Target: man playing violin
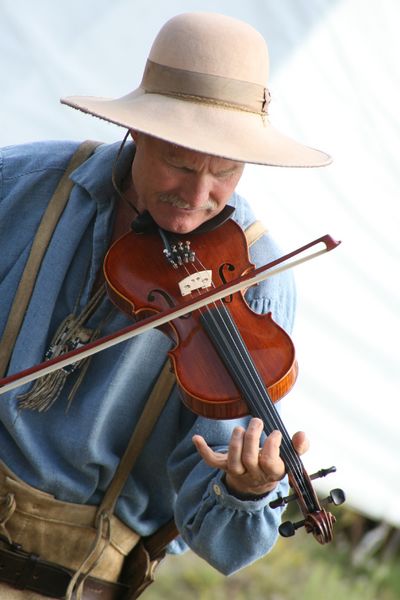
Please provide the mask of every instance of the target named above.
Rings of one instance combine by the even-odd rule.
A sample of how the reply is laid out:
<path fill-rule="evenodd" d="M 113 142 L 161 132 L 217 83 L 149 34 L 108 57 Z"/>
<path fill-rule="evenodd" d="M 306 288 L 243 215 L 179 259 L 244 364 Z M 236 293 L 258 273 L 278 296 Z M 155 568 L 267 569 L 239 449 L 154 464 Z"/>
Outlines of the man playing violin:
<path fill-rule="evenodd" d="M 180 536 L 168 539 L 167 552 L 178 553 L 189 547 L 223 573 L 230 574 L 266 554 L 276 541 L 282 509 L 271 509 L 269 502 L 288 492 L 284 465 L 280 457 L 281 432 L 275 431 L 265 437 L 261 419 L 212 420 L 194 415 L 181 403 L 176 385 L 170 389 L 160 417 L 153 426 L 110 511 L 96 511 L 106 495 L 131 436 L 163 368 L 172 341 L 155 329 L 5 394 L 0 405 L 0 553 L 6 564 L 6 575 L 0 570 L 0 593 L 7 598 L 134 598 L 131 570 L 140 572 L 139 560 L 148 556 L 141 543 L 174 519 Z M 241 21 L 213 13 L 180 14 L 165 24 L 153 44 L 139 88 L 117 100 L 79 97 L 62 98 L 62 103 L 122 126 L 129 132 L 122 144 L 101 144 L 67 175 L 71 188 L 49 237 L 18 327 L 8 318 L 18 301 L 17 290 L 36 239 L 48 208 L 56 203 L 54 193 L 79 145 L 72 142 L 45 142 L 5 148 L 2 153 L 0 216 L 1 253 L 0 266 L 0 327 L 14 342 L 1 345 L 4 372 L 15 373 L 127 326 L 132 320 L 115 308 L 106 295 L 101 266 L 110 243 L 130 230 L 132 221 L 145 215 L 163 231 L 185 235 L 219 218 L 227 205 L 233 207 L 233 218 L 244 230 L 255 220 L 249 204 L 235 190 L 246 162 L 277 166 L 308 167 L 329 164 L 330 156 L 292 141 L 275 130 L 268 121 L 268 55 L 264 40 L 254 29 Z M 246 300 L 256 313 L 269 313 L 288 332 L 293 324 L 295 297 L 292 278 L 286 272 L 248 290 Z M 250 248 L 251 261 L 260 266 L 280 255 L 269 235 L 262 235 Z M 301 455 L 309 444 L 301 431 L 292 438 L 295 449 Z"/>

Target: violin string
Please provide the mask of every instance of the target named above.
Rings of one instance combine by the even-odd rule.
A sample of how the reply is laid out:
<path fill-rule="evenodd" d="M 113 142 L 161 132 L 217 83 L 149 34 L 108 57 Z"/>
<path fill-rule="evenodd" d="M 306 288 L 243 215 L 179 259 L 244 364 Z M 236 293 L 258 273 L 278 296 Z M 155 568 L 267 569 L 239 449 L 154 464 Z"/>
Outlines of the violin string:
<path fill-rule="evenodd" d="M 229 348 L 225 354 L 226 358 L 233 363 L 232 372 L 236 374 L 247 400 L 252 407 L 254 416 L 260 416 L 264 422 L 270 426 L 269 433 L 274 429 L 281 431 L 282 436 L 281 454 L 282 454 L 286 464 L 298 479 L 301 474 L 298 455 L 295 452 L 292 447 L 291 441 L 283 424 L 275 411 L 268 406 L 268 397 L 264 384 L 253 374 L 253 370 L 249 365 L 248 357 L 245 350 L 241 348 L 242 344 L 240 338 L 236 333 L 235 328 L 231 331 L 228 323 L 223 320 L 220 325 L 218 317 L 221 317 L 225 311 L 217 310 L 217 320 L 215 317 L 215 312 L 207 309 L 207 313 L 213 322 L 215 327 L 218 331 L 219 339 L 223 341 L 222 348 L 219 347 L 220 353 L 224 354 L 223 347 Z M 232 347 L 236 350 L 232 353 Z"/>
<path fill-rule="evenodd" d="M 219 341 L 224 340 L 226 364 L 228 370 L 232 357 L 232 348 L 235 348 L 238 355 L 236 359 L 236 369 L 233 374 L 242 373 L 242 377 L 239 381 L 248 400 L 252 397 L 252 404 L 260 410 L 259 414 L 265 424 L 272 423 L 282 434 L 281 452 L 282 458 L 296 480 L 303 497 L 309 501 L 310 510 L 316 508 L 303 475 L 303 467 L 300 457 L 295 451 L 290 438 L 264 384 L 260 378 L 255 367 L 247 373 L 242 371 L 244 366 L 249 371 L 249 366 L 254 364 L 232 318 L 230 312 L 222 301 L 218 301 L 223 310 L 218 309 L 218 303 L 214 302 L 214 312 L 206 305 L 205 310 L 214 324 L 214 329 L 219 332 Z M 224 331 L 228 331 L 228 341 L 223 334 L 222 330 L 215 318 L 215 314 L 219 315 Z M 185 268 L 186 273 L 191 274 L 184 261 L 180 266 Z M 196 262 L 205 270 L 204 264 L 196 257 Z M 198 269 L 195 263 L 191 263 L 192 268 L 198 273 Z M 219 347 L 219 351 L 223 354 L 224 348 Z M 241 351 L 238 343 L 241 339 Z M 198 289 L 196 294 L 201 295 Z M 211 286 L 215 287 L 213 281 Z"/>
<path fill-rule="evenodd" d="M 228 331 L 228 329 L 226 321 L 226 317 L 228 317 L 233 328 L 234 324 L 231 314 L 221 301 L 221 306 L 224 310 L 225 314 L 225 320 L 222 320 L 222 323 L 225 329 Z M 238 337 L 233 338 L 231 333 L 229 334 L 231 339 L 231 347 L 234 346 L 239 354 L 240 354 L 237 341 Z M 276 422 L 276 429 L 281 429 L 285 436 L 285 430 L 282 422 L 279 426 Z M 274 422 L 274 414 L 272 411 L 269 415 L 269 422 Z M 259 381 L 257 385 L 255 381 L 253 376 L 253 385 L 256 384 L 258 388 L 265 386 Z M 221 330 L 219 324 L 213 319 L 217 330 Z M 222 314 L 218 307 L 214 301 L 214 306 L 216 310 Z M 213 313 L 211 310 L 208 310 L 211 318 L 213 318 Z M 247 352 L 246 360 L 248 361 L 251 360 Z M 242 353 L 245 348 L 242 339 Z M 197 260 L 204 269 L 204 266 L 198 258 Z M 247 362 L 243 358 L 242 356 L 242 362 Z M 258 390 L 259 396 L 261 390 L 259 389 Z M 290 437 L 286 434 L 286 438 Z M 216 286 L 212 283 L 213 287 Z M 185 270 L 188 272 L 188 269 Z"/>
<path fill-rule="evenodd" d="M 215 301 L 214 306 L 216 313 L 220 315 L 221 319 L 221 323 L 229 339 L 223 333 L 220 324 L 216 321 L 214 313 L 209 306 L 204 307 L 207 313 L 214 323 L 216 329 L 228 347 L 235 347 L 239 358 L 236 358 L 236 368 L 238 373 L 242 373 L 243 385 L 256 399 L 257 406 L 261 409 L 260 414 L 263 422 L 271 424 L 282 433 L 281 453 L 286 465 L 291 471 L 304 495 L 307 495 L 311 506 L 314 504 L 309 493 L 303 477 L 303 466 L 300 457 L 295 451 L 289 435 L 282 421 L 278 412 L 274 406 L 263 383 L 257 373 L 256 382 L 251 371 L 247 373 L 243 371 L 243 365 L 245 365 L 245 370 L 248 371 L 248 366 L 252 360 L 245 345 L 238 332 L 235 324 L 229 311 L 223 302 L 219 300 L 220 309 Z M 196 260 L 204 270 L 204 266 L 196 256 Z M 193 268 L 197 271 L 197 267 L 192 263 Z M 215 287 L 214 282 L 211 286 Z M 186 272 L 189 272 L 186 266 Z M 230 321 L 230 327 L 227 325 Z M 261 403 L 260 398 L 264 400 Z"/>
<path fill-rule="evenodd" d="M 238 331 L 235 323 L 230 312 L 227 308 L 224 302 L 220 301 L 220 309 L 215 302 L 213 303 L 216 311 L 221 317 L 221 324 L 226 330 L 234 347 L 236 347 L 237 353 L 244 363 L 251 363 L 252 359 L 245 344 Z M 254 367 L 255 377 L 251 374 L 252 384 L 256 387 L 259 394 L 267 394 L 271 407 L 267 406 L 269 421 L 274 424 L 276 429 L 280 429 L 287 443 L 291 445 L 290 437 L 285 428 L 277 410 L 273 405 L 265 386 Z M 222 333 L 222 329 L 215 319 L 213 311 L 206 307 L 218 330 Z M 204 267 L 199 259 L 197 259 L 200 265 Z M 212 284 L 214 288 L 216 286 Z"/>
<path fill-rule="evenodd" d="M 218 329 L 220 338 L 224 339 L 224 344 L 229 350 L 227 355 L 228 360 L 232 360 L 231 347 L 235 348 L 237 356 L 233 353 L 234 359 L 233 372 L 239 374 L 246 397 L 256 409 L 254 413 L 261 417 L 264 423 L 268 423 L 270 427 L 269 434 L 274 428 L 282 432 L 281 454 L 285 463 L 296 479 L 303 495 L 309 496 L 303 477 L 302 463 L 294 449 L 290 438 L 276 409 L 273 405 L 265 385 L 259 377 L 256 370 L 250 367 L 252 361 L 234 323 L 232 330 L 223 317 L 221 327 L 215 317 L 215 312 L 206 308 L 207 312 Z M 221 318 L 224 314 L 231 320 L 230 312 L 221 303 L 222 311 L 217 307 L 217 313 Z M 308 498 L 311 506 L 311 497 Z"/>

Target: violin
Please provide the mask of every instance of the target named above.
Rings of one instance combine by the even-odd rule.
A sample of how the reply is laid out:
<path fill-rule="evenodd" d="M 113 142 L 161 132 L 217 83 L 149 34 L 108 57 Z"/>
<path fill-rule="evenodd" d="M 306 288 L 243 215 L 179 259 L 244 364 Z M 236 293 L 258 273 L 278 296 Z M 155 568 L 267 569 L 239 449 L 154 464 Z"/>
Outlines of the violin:
<path fill-rule="evenodd" d="M 238 293 L 228 292 L 222 297 L 191 309 L 195 301 L 220 288 L 229 289 L 229 283 L 238 278 L 250 279 L 256 269 L 249 259 L 246 239 L 242 230 L 233 220 L 229 220 L 208 232 L 194 232 L 181 236 L 160 230 L 130 231 L 112 245 L 104 259 L 104 273 L 109 296 L 119 309 L 136 319 L 150 319 L 186 306 L 187 310 L 158 327 L 174 341 L 174 348 L 168 352 L 184 404 L 196 414 L 212 419 L 233 419 L 249 414 L 262 420 L 266 435 L 277 429 L 282 433 L 281 457 L 285 465 L 293 495 L 272 501 L 269 506 L 276 508 L 296 499 L 304 518 L 297 523 L 285 522 L 278 528 L 283 537 L 292 536 L 298 528 L 303 526 L 321 545 L 332 541 L 335 517 L 321 505 L 328 503 L 341 504 L 345 500 L 343 490 L 333 489 L 326 500 L 320 503 L 310 481 L 336 471 L 335 467 L 324 469 L 313 475 L 308 475 L 274 404 L 290 391 L 296 380 L 298 369 L 293 342 L 288 335 L 272 318 L 270 313 L 261 315 L 253 312 L 245 301 L 245 287 Z"/>

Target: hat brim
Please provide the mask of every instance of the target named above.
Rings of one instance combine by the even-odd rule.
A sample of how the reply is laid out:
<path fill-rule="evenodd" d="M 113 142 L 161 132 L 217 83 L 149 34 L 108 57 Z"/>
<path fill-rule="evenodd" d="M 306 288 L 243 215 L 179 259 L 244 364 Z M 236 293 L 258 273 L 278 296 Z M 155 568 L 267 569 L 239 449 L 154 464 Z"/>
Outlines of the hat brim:
<path fill-rule="evenodd" d="M 328 165 L 333 161 L 329 155 L 321 151 L 301 144 L 277 131 L 269 122 L 267 118 L 255 113 L 210 104 L 179 99 L 163 95 L 146 93 L 140 88 L 119 99 L 78 96 L 62 98 L 61 103 L 126 128 L 142 132 L 193 150 L 241 162 L 286 167 L 316 167 Z"/>

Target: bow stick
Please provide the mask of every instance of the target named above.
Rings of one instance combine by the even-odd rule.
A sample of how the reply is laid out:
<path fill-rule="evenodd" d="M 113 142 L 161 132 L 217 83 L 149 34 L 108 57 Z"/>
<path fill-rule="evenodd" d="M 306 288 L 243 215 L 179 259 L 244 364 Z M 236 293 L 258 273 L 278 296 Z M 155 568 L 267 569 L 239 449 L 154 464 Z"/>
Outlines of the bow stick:
<path fill-rule="evenodd" d="M 329 235 L 325 235 L 247 274 L 234 279 L 229 282 L 186 301 L 182 304 L 153 315 L 137 322 L 130 326 L 86 344 L 79 348 L 43 362 L 19 372 L 0 379 L 0 395 L 52 372 L 60 369 L 134 337 L 151 329 L 159 327 L 173 320 L 229 295 L 250 287 L 279 273 L 308 261 L 337 247 L 341 243 L 335 240 Z M 299 258 L 294 258 L 323 243 L 323 248 Z"/>

